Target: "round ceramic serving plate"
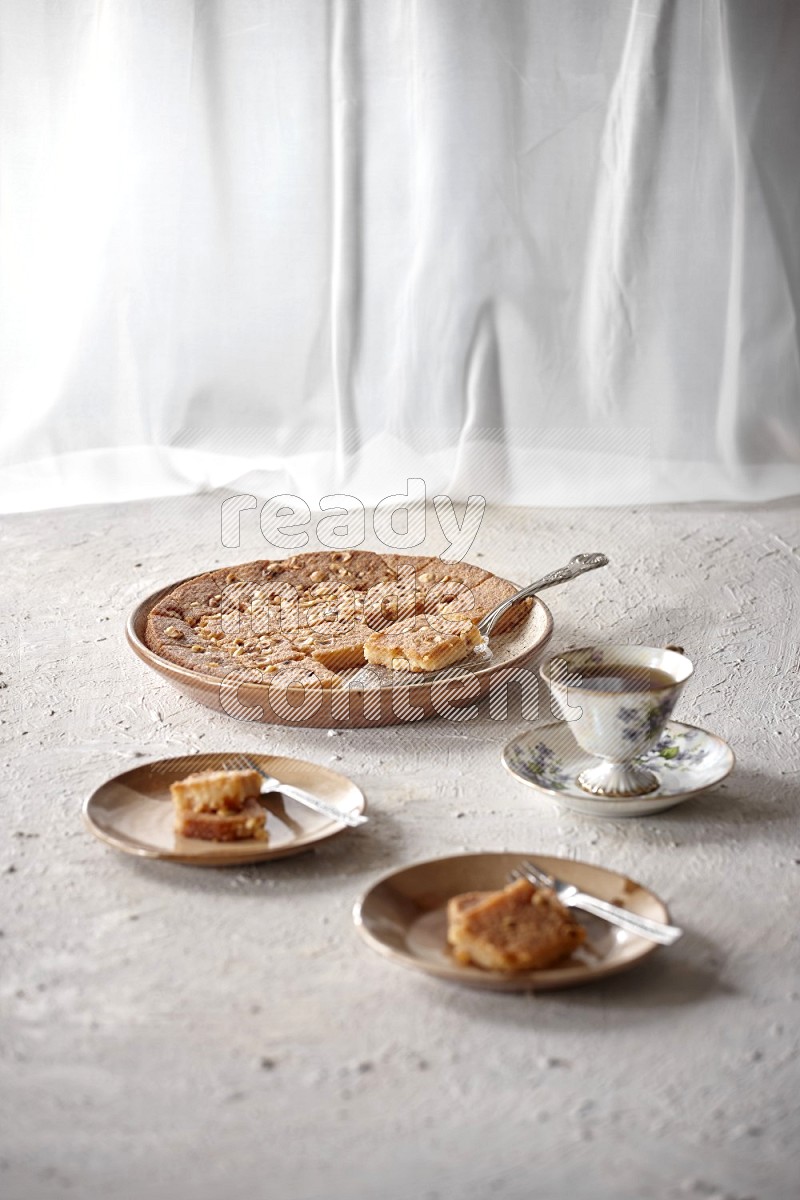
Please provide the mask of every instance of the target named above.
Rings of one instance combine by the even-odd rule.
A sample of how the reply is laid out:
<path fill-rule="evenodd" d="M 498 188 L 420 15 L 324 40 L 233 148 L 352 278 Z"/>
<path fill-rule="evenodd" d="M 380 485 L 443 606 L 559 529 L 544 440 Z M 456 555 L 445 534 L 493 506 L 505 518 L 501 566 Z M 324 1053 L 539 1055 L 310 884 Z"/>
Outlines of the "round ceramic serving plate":
<path fill-rule="evenodd" d="M 735 758 L 731 747 L 721 738 L 697 727 L 669 720 L 656 744 L 636 760 L 655 773 L 659 780 L 658 789 L 643 795 L 618 798 L 597 796 L 582 790 L 576 778 L 583 769 L 598 762 L 577 745 L 568 722 L 524 732 L 507 744 L 502 755 L 503 766 L 517 779 L 554 800 L 560 807 L 589 816 L 615 818 L 653 815 L 670 808 L 718 785 L 733 769 Z"/>
<path fill-rule="evenodd" d="M 414 675 L 373 666 L 340 672 L 344 684 L 334 689 L 279 688 L 263 683 L 244 682 L 234 691 L 219 678 L 187 669 L 158 656 L 144 642 L 148 613 L 158 600 L 179 585 L 177 581 L 147 597 L 133 610 L 126 627 L 127 642 L 142 661 L 183 694 L 213 710 L 226 712 L 236 719 L 274 724 L 326 728 L 358 728 L 407 723 L 451 713 L 455 709 L 475 704 L 504 673 L 517 669 L 548 642 L 554 625 L 549 609 L 537 596 L 526 621 L 511 631 L 491 638 L 491 655 L 475 655 L 443 671 Z M 368 686 L 359 685 L 359 671 L 368 676 Z"/>
<path fill-rule="evenodd" d="M 525 852 L 468 854 L 426 861 L 388 874 L 375 883 L 355 905 L 353 916 L 357 929 L 368 945 L 393 962 L 457 984 L 486 989 L 513 992 L 557 989 L 580 985 L 627 970 L 654 952 L 658 945 L 574 909 L 569 910 L 587 929 L 587 942 L 565 962 L 547 969 L 509 973 L 492 971 L 458 963 L 448 949 L 446 906 L 451 897 L 470 891 L 499 890 L 509 882 L 509 873 L 527 858 L 551 874 L 630 911 L 663 922 L 670 921 L 666 906 L 652 892 L 616 872 L 586 863 Z"/>
<path fill-rule="evenodd" d="M 172 783 L 196 771 L 230 768 L 237 754 L 225 752 L 162 759 L 136 767 L 106 781 L 89 796 L 84 806 L 84 816 L 91 833 L 116 849 L 132 855 L 192 865 L 217 867 L 248 864 L 298 854 L 345 831 L 349 827 L 275 792 L 260 798 L 267 812 L 268 841 L 213 842 L 177 836 L 173 829 L 174 812 L 169 789 Z M 367 806 L 362 791 L 346 777 L 327 768 L 303 760 L 248 752 L 249 760 L 284 783 L 297 785 L 345 812 L 363 812 Z"/>

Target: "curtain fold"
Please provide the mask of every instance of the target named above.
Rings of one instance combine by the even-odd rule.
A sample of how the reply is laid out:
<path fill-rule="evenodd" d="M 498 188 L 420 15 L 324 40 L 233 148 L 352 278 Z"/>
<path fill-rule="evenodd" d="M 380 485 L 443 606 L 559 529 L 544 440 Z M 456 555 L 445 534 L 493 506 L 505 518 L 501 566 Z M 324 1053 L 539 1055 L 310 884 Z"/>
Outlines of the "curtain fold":
<path fill-rule="evenodd" d="M 800 88 L 800 8 L 789 0 L 502 0 L 247 0 L 28 0 L 0 5 L 0 507 L 6 510 L 170 493 L 227 484 L 264 494 L 296 490 L 310 500 L 344 490 L 369 503 L 419 477 L 434 491 L 529 505 L 771 497 L 800 491 Z"/>

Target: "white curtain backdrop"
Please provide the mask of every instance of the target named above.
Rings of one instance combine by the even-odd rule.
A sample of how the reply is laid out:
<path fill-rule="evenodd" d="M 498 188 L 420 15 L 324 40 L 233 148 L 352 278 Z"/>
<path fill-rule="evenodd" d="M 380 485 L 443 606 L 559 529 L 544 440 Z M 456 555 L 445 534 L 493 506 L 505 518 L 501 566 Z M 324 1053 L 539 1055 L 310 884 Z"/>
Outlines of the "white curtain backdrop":
<path fill-rule="evenodd" d="M 536 505 L 774 496 L 800 491 L 800 3 L 783 0 L 0 0 L 0 503 L 5 510 L 179 492 L 226 483 L 265 495 L 294 490 L 309 500 L 344 490 L 369 503 L 418 475 L 433 492 Z"/>

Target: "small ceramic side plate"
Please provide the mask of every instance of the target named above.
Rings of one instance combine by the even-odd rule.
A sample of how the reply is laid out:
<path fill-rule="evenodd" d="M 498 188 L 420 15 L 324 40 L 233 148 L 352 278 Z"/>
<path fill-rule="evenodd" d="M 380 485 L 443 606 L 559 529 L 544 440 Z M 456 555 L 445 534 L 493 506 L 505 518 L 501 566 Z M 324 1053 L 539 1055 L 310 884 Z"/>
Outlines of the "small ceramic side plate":
<path fill-rule="evenodd" d="M 173 808 L 169 792 L 170 784 L 195 771 L 223 769 L 237 756 L 232 751 L 163 759 L 135 767 L 106 781 L 89 796 L 84 806 L 84 817 L 92 834 L 124 853 L 197 866 L 233 866 L 294 855 L 345 831 L 349 827 L 275 792 L 261 796 L 267 815 L 268 841 L 213 842 L 177 836 L 173 829 Z M 362 791 L 346 777 L 323 766 L 295 759 L 248 752 L 249 758 L 263 770 L 284 782 L 303 788 L 345 812 L 363 812 L 367 806 Z"/>
<path fill-rule="evenodd" d="M 643 795 L 617 798 L 596 796 L 582 789 L 577 782 L 577 776 L 596 760 L 578 746 L 567 722 L 525 732 L 508 743 L 503 752 L 502 763 L 515 778 L 550 797 L 562 807 L 585 815 L 616 818 L 649 815 L 665 810 L 717 785 L 732 771 L 735 761 L 733 751 L 723 739 L 700 728 L 674 721 L 668 721 L 656 745 L 637 760 L 656 774 L 659 781 L 658 789 Z"/>
<path fill-rule="evenodd" d="M 548 872 L 595 895 L 641 915 L 668 923 L 668 909 L 653 893 L 619 873 L 586 863 L 519 851 L 515 853 L 484 853 L 460 855 L 423 862 L 391 873 L 378 880 L 355 905 L 353 915 L 358 932 L 372 948 L 395 963 L 450 982 L 483 989 L 512 992 L 558 989 L 580 985 L 629 969 L 654 952 L 658 945 L 572 908 L 571 913 L 587 927 L 587 942 L 566 961 L 546 969 L 511 973 L 487 970 L 457 962 L 447 945 L 447 901 L 453 896 L 475 890 L 497 890 L 508 884 L 510 871 L 529 858 Z"/>

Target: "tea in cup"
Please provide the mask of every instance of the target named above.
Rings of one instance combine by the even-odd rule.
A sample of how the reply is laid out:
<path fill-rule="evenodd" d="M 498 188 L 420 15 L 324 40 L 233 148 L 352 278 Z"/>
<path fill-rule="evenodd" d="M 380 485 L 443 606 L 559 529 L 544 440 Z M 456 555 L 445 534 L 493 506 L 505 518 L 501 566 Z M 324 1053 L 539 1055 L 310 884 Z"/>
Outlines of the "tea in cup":
<path fill-rule="evenodd" d="M 588 647 L 564 651 L 544 664 L 541 673 L 580 747 L 602 761 L 578 774 L 577 782 L 585 790 L 596 795 L 624 797 L 645 794 L 659 786 L 657 775 L 634 760 L 657 741 L 693 669 L 691 662 L 678 647 L 659 648 L 624 645 L 605 647 Z"/>

